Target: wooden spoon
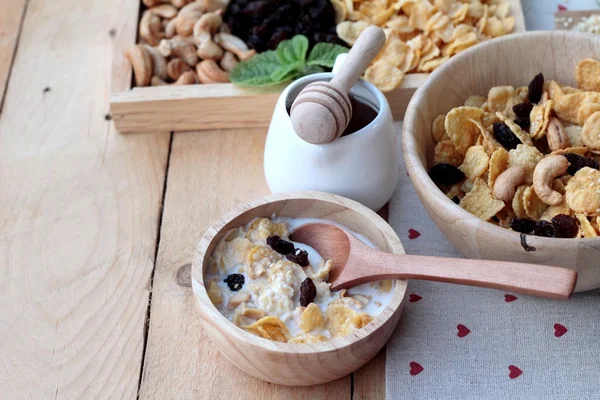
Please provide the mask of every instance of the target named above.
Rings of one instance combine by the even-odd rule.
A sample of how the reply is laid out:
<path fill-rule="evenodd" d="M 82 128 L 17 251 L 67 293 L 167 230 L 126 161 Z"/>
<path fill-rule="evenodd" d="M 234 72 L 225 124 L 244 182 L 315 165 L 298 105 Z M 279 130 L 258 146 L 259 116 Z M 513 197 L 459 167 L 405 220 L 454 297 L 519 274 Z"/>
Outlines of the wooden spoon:
<path fill-rule="evenodd" d="M 349 53 L 347 58 L 337 73 L 330 82 L 316 82 L 306 86 L 295 99 L 291 109 L 291 121 L 296 134 L 308 143 L 317 144 L 329 143 L 342 135 L 349 123 L 352 113 L 351 103 L 348 97 L 349 92 L 368 66 L 385 44 L 386 38 L 382 29 L 375 26 L 368 26 L 359 36 Z"/>
<path fill-rule="evenodd" d="M 444 282 L 498 289 L 549 298 L 566 299 L 572 294 L 578 274 L 570 269 L 530 264 L 495 261 L 392 254 L 373 249 L 368 246 L 351 234 L 336 226 L 324 223 L 309 223 L 296 228 L 290 236 L 291 240 L 311 246 L 323 257 L 335 261 L 330 274 L 331 291 L 335 291 L 370 282 L 391 279 L 413 279 Z"/>

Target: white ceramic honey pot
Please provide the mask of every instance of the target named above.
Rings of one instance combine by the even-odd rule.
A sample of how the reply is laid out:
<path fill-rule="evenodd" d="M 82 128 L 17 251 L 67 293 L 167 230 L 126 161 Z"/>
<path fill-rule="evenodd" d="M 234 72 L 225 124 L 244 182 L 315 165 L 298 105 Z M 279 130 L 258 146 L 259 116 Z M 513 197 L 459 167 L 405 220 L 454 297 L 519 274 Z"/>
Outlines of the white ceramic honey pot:
<path fill-rule="evenodd" d="M 329 81 L 344 61 L 346 53 L 337 57 L 333 72 L 308 75 L 293 82 L 282 92 L 276 104 L 266 140 L 264 156 L 264 169 L 267 182 L 272 193 L 308 190 L 327 192 L 343 196 L 357 201 L 374 210 L 379 210 L 390 198 L 396 186 L 400 171 L 400 163 L 392 115 L 388 102 L 382 92 L 370 83 L 361 79 L 352 87 L 350 94 L 371 105 L 377 112 L 376 118 L 363 128 L 349 135 L 341 137 L 330 143 L 317 145 L 306 142 L 295 133 L 288 110 L 296 97 L 306 85 L 319 81 Z"/>

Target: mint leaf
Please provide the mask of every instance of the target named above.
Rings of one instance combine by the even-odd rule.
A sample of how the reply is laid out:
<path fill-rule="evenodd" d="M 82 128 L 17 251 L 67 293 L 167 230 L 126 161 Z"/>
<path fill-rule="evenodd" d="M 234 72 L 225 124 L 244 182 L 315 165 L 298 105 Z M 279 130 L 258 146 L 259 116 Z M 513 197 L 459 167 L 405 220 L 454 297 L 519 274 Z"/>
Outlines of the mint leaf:
<path fill-rule="evenodd" d="M 316 73 L 324 72 L 324 70 L 322 67 L 315 65 L 307 65 L 297 71 L 296 75 L 294 75 L 294 79 L 307 75 L 313 74 Z"/>
<path fill-rule="evenodd" d="M 279 68 L 272 72 L 270 76 L 272 80 L 278 82 L 282 82 L 290 79 L 297 74 L 298 71 L 305 67 L 304 62 L 295 62 L 290 64 L 280 66 Z"/>
<path fill-rule="evenodd" d="M 301 62 L 303 64 L 305 62 L 309 44 L 308 39 L 303 35 L 296 35 L 291 39 L 280 42 L 276 50 L 279 61 L 282 64 L 289 64 Z"/>
<path fill-rule="evenodd" d="M 280 83 L 278 79 L 273 79 L 272 75 L 276 75 L 275 73 L 283 67 L 280 62 L 276 52 L 274 51 L 267 51 L 256 55 L 249 60 L 240 63 L 230 72 L 230 81 L 239 86 L 261 86 L 272 85 Z"/>
<path fill-rule="evenodd" d="M 332 68 L 334 64 L 336 58 L 339 54 L 346 53 L 350 50 L 343 46 L 335 44 L 327 43 L 317 43 L 311 51 L 308 60 L 307 65 L 317 65 L 325 67 Z"/>

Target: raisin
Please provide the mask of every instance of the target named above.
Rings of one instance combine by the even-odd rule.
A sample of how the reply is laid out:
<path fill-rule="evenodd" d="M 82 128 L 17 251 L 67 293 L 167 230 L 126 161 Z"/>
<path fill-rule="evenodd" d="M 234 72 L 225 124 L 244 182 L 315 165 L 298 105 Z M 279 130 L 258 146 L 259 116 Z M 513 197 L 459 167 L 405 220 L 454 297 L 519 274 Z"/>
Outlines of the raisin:
<path fill-rule="evenodd" d="M 552 237 L 550 238 L 556 237 L 556 230 L 553 224 L 550 222 L 542 220 L 537 223 L 533 232 L 534 235 L 544 237 Z"/>
<path fill-rule="evenodd" d="M 514 120 L 514 123 L 518 125 L 521 129 L 526 130 L 527 130 L 530 128 L 531 122 L 529 118 L 529 117 L 525 118 L 518 118 Z"/>
<path fill-rule="evenodd" d="M 533 108 L 533 103 L 527 101 L 513 106 L 513 111 L 518 118 L 525 118 L 529 119 L 530 118 L 530 114 Z"/>
<path fill-rule="evenodd" d="M 429 171 L 429 175 L 434 182 L 438 184 L 451 185 L 455 184 L 459 182 L 465 178 L 464 173 L 454 166 L 450 164 L 441 163 L 433 166 Z"/>
<path fill-rule="evenodd" d="M 504 147 L 508 150 L 516 149 L 518 145 L 522 143 L 506 124 L 502 122 L 497 122 L 493 124 L 493 131 L 495 139 Z"/>
<path fill-rule="evenodd" d="M 280 254 L 284 255 L 288 255 L 294 251 L 294 244 L 288 241 L 281 239 L 278 235 L 273 235 L 266 238 L 266 243 L 275 251 Z"/>
<path fill-rule="evenodd" d="M 579 229 L 577 224 L 574 218 L 568 215 L 563 214 L 559 214 L 552 218 L 552 223 L 556 231 L 556 237 L 561 238 L 573 238 L 577 236 Z"/>
<path fill-rule="evenodd" d="M 460 204 L 460 200 L 461 201 L 459 197 L 458 196 L 454 196 L 452 199 L 452 201 L 456 204 Z"/>
<path fill-rule="evenodd" d="M 301 267 L 305 267 L 309 265 L 308 254 L 308 252 L 304 250 L 300 249 L 297 249 L 292 252 L 286 255 L 286 258 L 290 261 L 295 263 L 301 266 Z"/>
<path fill-rule="evenodd" d="M 518 232 L 527 234 L 531 234 L 534 230 L 536 226 L 536 222 L 532 220 L 524 218 L 513 218 L 510 223 L 511 229 Z"/>
<path fill-rule="evenodd" d="M 571 175 L 575 175 L 577 171 L 585 167 L 589 167 L 593 169 L 599 169 L 598 162 L 592 158 L 588 158 L 574 153 L 568 153 L 564 154 L 570 164 L 566 172 Z"/>
<path fill-rule="evenodd" d="M 228 286 L 231 291 L 239 291 L 243 286 L 245 282 L 245 278 L 244 275 L 240 274 L 230 274 L 224 281 Z"/>
<path fill-rule="evenodd" d="M 500 221 L 498 217 L 496 216 L 492 216 L 491 220 L 494 222 L 499 223 Z"/>
<path fill-rule="evenodd" d="M 308 306 L 312 302 L 313 302 L 315 298 L 317 293 L 316 288 L 311 278 L 306 278 L 302 283 L 300 289 L 300 305 L 304 307 Z"/>
<path fill-rule="evenodd" d="M 544 81 L 544 77 L 542 73 L 538 73 L 529 84 L 528 89 L 528 98 L 531 103 L 535 103 L 537 104 L 540 100 L 542 96 L 543 92 Z"/>

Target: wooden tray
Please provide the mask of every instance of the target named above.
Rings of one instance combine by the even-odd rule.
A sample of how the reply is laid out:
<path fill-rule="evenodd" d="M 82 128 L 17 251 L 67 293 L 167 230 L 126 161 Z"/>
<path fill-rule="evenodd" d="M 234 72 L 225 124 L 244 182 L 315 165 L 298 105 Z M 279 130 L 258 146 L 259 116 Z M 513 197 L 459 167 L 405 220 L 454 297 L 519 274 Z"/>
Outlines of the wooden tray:
<path fill-rule="evenodd" d="M 231 84 L 203 84 L 199 85 L 144 87 L 136 87 L 127 91 L 112 91 L 110 98 L 110 112 L 119 133 L 177 131 L 263 127 L 268 127 L 277 98 L 285 85 L 267 89 L 244 89 Z M 426 80 L 429 74 L 416 73 L 407 75 L 400 87 L 386 94 L 390 106 L 395 119 L 402 119 L 412 95 Z M 511 14 L 516 18 L 514 33 L 526 31 L 521 0 L 508 0 L 511 4 Z M 122 54 L 115 57 L 117 63 L 128 63 Z M 132 23 L 137 23 L 139 14 L 131 15 Z"/>

